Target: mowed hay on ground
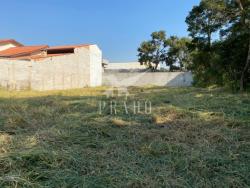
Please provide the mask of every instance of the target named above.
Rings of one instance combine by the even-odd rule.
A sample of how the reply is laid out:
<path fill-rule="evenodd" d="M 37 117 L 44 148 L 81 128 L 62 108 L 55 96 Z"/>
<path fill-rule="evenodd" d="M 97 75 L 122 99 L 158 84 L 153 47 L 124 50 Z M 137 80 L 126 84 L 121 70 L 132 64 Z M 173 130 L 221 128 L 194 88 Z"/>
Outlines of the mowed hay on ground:
<path fill-rule="evenodd" d="M 67 91 L 39 92 L 33 92 L 29 91 L 17 92 L 0 91 L 0 187 L 250 187 L 250 99 L 248 94 L 233 94 L 225 91 L 190 88 L 181 88 L 147 87 L 141 88 L 133 87 L 129 89 L 130 97 L 115 97 L 108 98 L 103 94 L 107 88 L 102 87 L 93 89 L 83 89 Z M 138 106 L 138 100 L 143 109 L 146 100 L 151 106 L 151 111 L 140 110 L 134 111 Z M 109 109 L 111 101 L 116 102 L 116 114 Z"/>

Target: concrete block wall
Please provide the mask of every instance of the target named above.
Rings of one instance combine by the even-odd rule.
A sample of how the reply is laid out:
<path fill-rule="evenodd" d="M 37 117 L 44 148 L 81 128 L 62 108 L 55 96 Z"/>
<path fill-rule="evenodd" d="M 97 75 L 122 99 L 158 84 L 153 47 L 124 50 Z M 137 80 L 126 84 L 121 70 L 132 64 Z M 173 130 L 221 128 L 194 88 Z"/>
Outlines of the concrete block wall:
<path fill-rule="evenodd" d="M 118 87 L 137 86 L 143 86 L 150 85 L 163 86 L 178 87 L 182 87 L 191 86 L 193 81 L 193 77 L 191 72 L 123 72 L 113 71 L 103 72 L 103 85 L 110 86 Z"/>
<path fill-rule="evenodd" d="M 100 49 L 95 45 L 93 45 L 88 48 L 90 49 L 84 47 L 76 48 L 74 54 L 67 54 L 60 56 L 56 56 L 47 58 L 40 60 L 25 61 L 23 60 L 12 60 L 0 59 L 0 86 L 5 88 L 18 90 L 29 89 L 44 91 L 47 90 L 57 90 L 78 88 L 98 86 L 102 85 L 102 54 Z"/>
<path fill-rule="evenodd" d="M 77 88 L 81 88 L 85 87 L 90 86 L 89 81 L 90 83 L 89 64 L 89 54 L 88 49 L 80 48 L 75 50 L 75 54 L 70 54 L 61 56 L 57 56 L 38 61 L 32 61 L 32 71 L 31 88 L 35 90 L 57 90 Z"/>
<path fill-rule="evenodd" d="M 30 83 L 31 63 L 30 61 L 12 60 L 9 61 L 3 60 L 0 59 L 0 66 L 1 64 L 0 73 L 0 86 L 3 87 L 10 89 L 19 90 L 30 88 Z"/>

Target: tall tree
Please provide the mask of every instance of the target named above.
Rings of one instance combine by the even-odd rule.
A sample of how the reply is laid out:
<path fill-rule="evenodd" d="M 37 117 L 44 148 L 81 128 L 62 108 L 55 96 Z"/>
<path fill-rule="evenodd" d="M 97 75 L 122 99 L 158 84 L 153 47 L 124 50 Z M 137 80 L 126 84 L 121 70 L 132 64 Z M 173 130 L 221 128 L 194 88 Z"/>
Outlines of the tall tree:
<path fill-rule="evenodd" d="M 220 76 L 217 71 L 219 71 L 215 63 L 218 61 L 218 56 L 214 53 L 212 45 L 213 40 L 212 39 L 212 35 L 217 32 L 221 28 L 223 21 L 223 17 L 216 10 L 220 10 L 225 8 L 220 4 L 222 3 L 216 4 L 217 0 L 202 0 L 198 6 L 194 6 L 190 12 L 186 19 L 186 23 L 188 24 L 188 28 L 189 34 L 192 38 L 192 44 L 188 46 L 192 52 L 192 59 L 191 63 L 188 68 L 191 69 L 194 75 L 194 80 L 197 85 L 202 86 L 206 86 L 212 84 L 220 84 L 221 80 Z"/>
<path fill-rule="evenodd" d="M 237 54 L 237 51 L 240 50 L 240 55 L 246 60 L 243 60 L 239 58 L 233 58 L 232 62 L 236 60 L 238 61 L 238 69 L 240 73 L 240 90 L 243 91 L 247 82 L 249 81 L 247 78 L 247 74 L 249 73 L 250 65 L 250 1 L 248 0 L 227 0 L 225 1 L 226 7 L 226 9 L 224 13 L 226 21 L 224 27 L 221 31 L 222 35 L 226 36 L 225 44 L 226 42 L 228 46 L 229 41 L 240 43 L 240 47 L 233 49 L 235 50 L 232 54 L 228 54 L 228 56 L 232 56 L 234 54 Z M 230 43 L 234 46 L 235 44 Z M 227 50 L 230 51 L 230 49 Z"/>
<path fill-rule="evenodd" d="M 151 40 L 142 42 L 139 48 L 138 49 L 138 55 L 139 59 L 138 59 L 140 63 L 146 65 L 154 71 L 157 70 L 159 64 L 162 63 L 166 62 L 166 52 L 167 48 L 166 35 L 165 31 L 159 31 L 157 32 L 153 32 L 151 35 Z"/>
<path fill-rule="evenodd" d="M 185 37 L 181 38 L 179 38 L 176 36 L 171 36 L 167 41 L 168 46 L 169 46 L 167 54 L 166 65 L 170 67 L 170 71 L 175 70 L 186 70 L 189 65 L 191 62 L 190 51 L 189 53 L 188 45 L 190 45 L 191 41 L 190 39 Z"/>
<path fill-rule="evenodd" d="M 250 2 L 248 1 L 240 0 L 236 0 L 239 7 L 239 11 L 240 17 L 242 19 L 240 19 L 243 26 L 243 30 L 245 30 L 249 36 L 248 45 L 248 52 L 245 65 L 243 70 L 241 74 L 240 85 L 240 90 L 242 91 L 244 90 L 244 86 L 245 76 L 248 70 L 249 70 L 250 62 Z"/>
<path fill-rule="evenodd" d="M 194 6 L 192 10 L 190 12 L 186 19 L 186 23 L 188 24 L 188 30 L 190 35 L 199 47 L 205 48 L 205 50 L 209 50 L 211 46 L 212 38 L 212 34 L 216 32 L 221 28 L 223 19 L 223 16 L 219 14 L 216 14 L 214 10 L 223 9 L 223 4 L 221 3 L 217 3 L 221 1 L 209 0 L 202 0 L 198 6 Z"/>
<path fill-rule="evenodd" d="M 191 66 L 193 71 L 199 78 L 199 80 L 203 80 L 209 84 L 215 83 L 219 80 L 224 86 L 229 83 L 237 87 L 236 85 L 240 86 L 240 90 L 243 90 L 247 82 L 250 81 L 248 77 L 249 73 L 250 59 L 250 23 L 249 19 L 250 11 L 249 7 L 250 5 L 250 0 L 201 0 L 200 4 L 194 7 L 186 19 L 188 26 L 188 30 L 192 38 L 193 48 L 193 66 Z M 220 31 L 221 40 L 213 41 L 211 35 L 216 32 Z"/>

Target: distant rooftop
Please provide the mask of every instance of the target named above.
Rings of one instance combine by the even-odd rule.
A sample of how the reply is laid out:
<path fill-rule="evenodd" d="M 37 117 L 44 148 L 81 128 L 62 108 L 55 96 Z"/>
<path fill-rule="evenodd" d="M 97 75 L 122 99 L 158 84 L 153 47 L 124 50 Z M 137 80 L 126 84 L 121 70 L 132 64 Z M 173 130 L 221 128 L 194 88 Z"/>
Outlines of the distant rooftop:
<path fill-rule="evenodd" d="M 13 39 L 0 39 L 0 45 L 3 44 L 11 43 L 16 45 L 17 46 L 22 46 L 24 45 L 20 43 Z"/>
<path fill-rule="evenodd" d="M 0 51 L 0 57 L 4 57 L 8 58 L 13 57 L 24 56 L 40 51 L 45 49 L 49 47 L 46 45 L 42 45 L 40 46 L 26 46 L 16 47 L 12 47 L 2 51 Z"/>
<path fill-rule="evenodd" d="M 36 59 L 40 59 L 48 57 L 57 56 L 73 53 L 75 48 L 79 48 L 84 47 L 88 48 L 91 44 L 68 45 L 50 47 L 47 45 L 27 46 L 25 46 L 22 44 L 13 39 L 4 39 L 0 40 L 0 45 L 12 44 L 16 47 L 10 47 L 6 49 L 0 50 L 0 58 L 20 59 L 27 60 Z"/>

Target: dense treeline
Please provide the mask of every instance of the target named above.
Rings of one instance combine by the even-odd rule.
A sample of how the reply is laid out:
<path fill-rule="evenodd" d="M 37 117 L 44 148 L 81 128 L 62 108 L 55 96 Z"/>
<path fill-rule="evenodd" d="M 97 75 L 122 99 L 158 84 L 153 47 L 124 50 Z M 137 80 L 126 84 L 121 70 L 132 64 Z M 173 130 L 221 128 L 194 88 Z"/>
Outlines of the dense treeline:
<path fill-rule="evenodd" d="M 160 63 L 164 63 L 168 66 L 170 71 L 179 70 L 191 70 L 194 75 L 194 84 L 198 86 L 207 86 L 211 85 L 228 86 L 236 90 L 243 90 L 250 86 L 250 0 L 202 0 L 199 5 L 193 7 L 186 19 L 186 22 L 188 26 L 189 37 L 179 38 L 175 36 L 171 36 L 167 39 L 165 32 L 161 31 L 152 33 L 151 40 L 143 42 L 138 49 L 139 63 L 148 65 L 154 72 Z"/>

